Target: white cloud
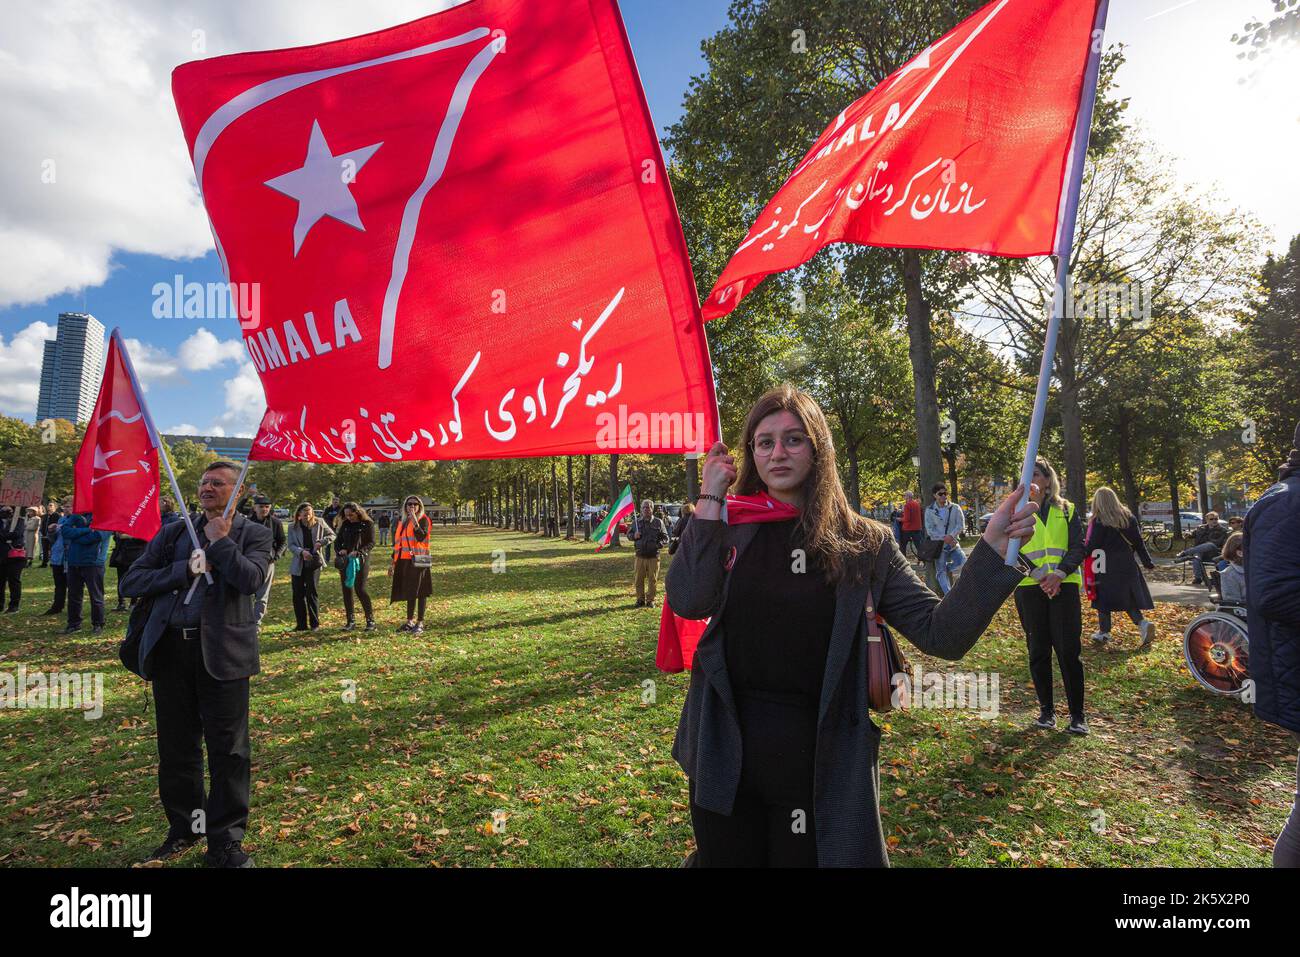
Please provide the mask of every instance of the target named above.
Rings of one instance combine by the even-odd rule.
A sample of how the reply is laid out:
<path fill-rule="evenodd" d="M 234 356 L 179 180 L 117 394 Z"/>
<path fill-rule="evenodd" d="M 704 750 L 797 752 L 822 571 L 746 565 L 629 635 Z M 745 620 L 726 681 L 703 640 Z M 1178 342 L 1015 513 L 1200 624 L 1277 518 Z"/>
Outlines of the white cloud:
<path fill-rule="evenodd" d="M 239 362 L 245 357 L 244 347 L 241 340 L 220 340 L 204 327 L 200 327 L 196 332 L 182 342 L 178 348 L 178 359 L 182 367 L 188 370 L 199 371 L 210 369 L 228 361 Z"/>
<path fill-rule="evenodd" d="M 164 434 L 173 435 L 189 435 L 191 436 L 200 434 L 197 428 L 193 425 L 189 423 L 182 423 L 162 430 Z"/>
<path fill-rule="evenodd" d="M 6 137 L 0 156 L 0 263 L 0 306 L 42 302 L 54 295 L 104 283 L 116 252 L 142 253 L 182 259 L 201 256 L 212 248 L 211 235 L 193 181 L 193 171 L 170 92 L 170 71 L 184 61 L 228 53 L 306 44 L 352 36 L 405 22 L 456 4 L 442 0 L 370 0 L 363 4 L 306 4 L 292 0 L 261 0 L 256 4 L 230 3 L 226 0 L 190 0 L 182 6 L 168 0 L 47 0 L 6 7 L 0 47 L 0 126 Z"/>
<path fill-rule="evenodd" d="M 224 383 L 226 409 L 215 421 L 209 432 L 215 435 L 232 434 L 242 436 L 254 436 L 266 409 L 265 395 L 255 368 L 251 362 L 244 362 L 235 376 Z"/>
<path fill-rule="evenodd" d="M 142 389 L 147 393 L 152 385 L 181 385 L 187 382 L 176 360 L 166 349 L 152 346 L 132 337 L 125 340 L 128 353 Z"/>
<path fill-rule="evenodd" d="M 39 320 L 14 333 L 7 344 L 0 334 L 0 356 L 5 357 L 0 364 L 0 413 L 29 418 L 35 415 L 39 393 L 40 374 L 45 340 L 54 338 L 56 327 Z"/>

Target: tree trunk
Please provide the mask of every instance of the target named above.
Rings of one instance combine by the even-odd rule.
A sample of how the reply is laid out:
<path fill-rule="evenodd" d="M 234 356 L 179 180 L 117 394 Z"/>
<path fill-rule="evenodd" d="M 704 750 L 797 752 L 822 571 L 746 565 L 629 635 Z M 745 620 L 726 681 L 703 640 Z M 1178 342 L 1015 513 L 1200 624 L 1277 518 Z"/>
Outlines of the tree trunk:
<path fill-rule="evenodd" d="M 685 460 L 686 484 L 686 501 L 693 504 L 699 497 L 699 478 L 698 459 L 689 454 Z"/>
<path fill-rule="evenodd" d="M 568 506 L 567 519 L 567 529 L 566 540 L 576 540 L 576 521 L 574 495 L 573 456 L 566 456 Z"/>
<path fill-rule="evenodd" d="M 1078 389 L 1073 382 L 1066 384 L 1063 376 L 1062 386 L 1058 397 L 1064 440 L 1064 462 L 1060 465 L 1065 474 L 1065 498 L 1077 505 L 1087 501 L 1087 478 Z"/>
<path fill-rule="evenodd" d="M 1198 448 L 1197 461 L 1198 501 L 1202 514 L 1212 509 L 1208 488 L 1208 480 L 1204 447 Z"/>
<path fill-rule="evenodd" d="M 958 500 L 959 494 L 956 463 L 957 455 L 955 448 L 943 451 L 943 456 L 946 462 L 948 469 L 949 501 L 955 504 Z"/>
<path fill-rule="evenodd" d="M 1124 488 L 1125 501 L 1132 514 L 1140 517 L 1140 503 L 1138 490 L 1133 468 L 1130 430 L 1131 426 L 1131 414 L 1125 409 L 1120 412 L 1118 423 L 1118 463 Z"/>
<path fill-rule="evenodd" d="M 860 480 L 858 451 L 856 445 L 846 439 L 846 450 L 848 469 L 848 487 L 846 491 L 849 504 L 854 512 L 860 512 L 861 505 L 860 494 Z"/>
<path fill-rule="evenodd" d="M 1172 506 L 1173 533 L 1176 541 L 1182 537 L 1181 515 L 1178 479 L 1175 456 L 1171 454 L 1166 457 L 1166 466 L 1167 478 Z"/>
<path fill-rule="evenodd" d="M 932 498 L 930 489 L 942 479 L 942 470 L 934 357 L 930 323 L 931 313 L 922 291 L 922 267 L 919 252 L 909 249 L 903 251 L 903 275 L 906 294 L 906 310 L 910 357 L 914 382 L 914 398 L 922 506 L 928 505 Z"/>
<path fill-rule="evenodd" d="M 592 455 L 588 454 L 585 458 L 585 495 L 584 504 L 588 505 L 592 504 L 593 478 L 593 468 Z M 584 522 L 584 540 L 589 542 L 591 538 L 592 528 L 591 515 L 588 513 Z"/>
<path fill-rule="evenodd" d="M 551 512 L 551 537 L 559 538 L 560 533 L 560 523 L 559 519 L 560 511 L 559 487 L 557 473 L 557 465 L 555 457 L 551 457 L 550 469 L 551 473 L 551 496 L 550 500 Z"/>

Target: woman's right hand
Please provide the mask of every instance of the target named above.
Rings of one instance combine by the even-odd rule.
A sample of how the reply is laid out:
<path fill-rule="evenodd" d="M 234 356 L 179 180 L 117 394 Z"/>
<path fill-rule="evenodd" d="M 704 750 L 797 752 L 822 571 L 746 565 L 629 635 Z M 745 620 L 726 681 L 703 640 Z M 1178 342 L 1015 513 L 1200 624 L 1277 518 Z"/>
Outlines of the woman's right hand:
<path fill-rule="evenodd" d="M 733 455 L 728 454 L 727 446 L 719 440 L 713 446 L 705 458 L 702 474 L 701 484 L 703 492 L 721 497 L 725 496 L 727 489 L 736 481 L 737 473 Z"/>

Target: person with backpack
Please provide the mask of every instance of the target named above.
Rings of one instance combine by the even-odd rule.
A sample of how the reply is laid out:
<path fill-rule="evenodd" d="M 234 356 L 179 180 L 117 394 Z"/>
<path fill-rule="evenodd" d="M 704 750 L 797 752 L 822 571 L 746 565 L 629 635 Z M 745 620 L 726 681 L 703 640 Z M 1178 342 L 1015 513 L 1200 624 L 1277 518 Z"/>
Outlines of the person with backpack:
<path fill-rule="evenodd" d="M 1113 489 L 1103 486 L 1094 493 L 1091 507 L 1092 515 L 1085 532 L 1085 585 L 1090 578 L 1094 581 L 1090 605 L 1098 614 L 1098 627 L 1091 640 L 1104 647 L 1111 639 L 1111 617 L 1113 612 L 1123 612 L 1138 626 L 1141 638 L 1139 652 L 1149 647 L 1155 636 L 1155 624 L 1141 613 L 1154 607 L 1149 588 L 1139 565 L 1153 571 L 1154 564 L 1143 540 L 1136 517 L 1121 502 Z"/>
<path fill-rule="evenodd" d="M 205 865 L 218 868 L 249 868 L 254 862 L 242 848 L 250 811 L 251 747 L 249 732 L 250 678 L 260 671 L 258 627 L 253 615 L 255 595 L 265 580 L 272 549 L 272 532 L 236 511 L 227 516 L 224 508 L 239 491 L 240 466 L 221 459 L 208 465 L 199 482 L 199 497 L 203 511 L 195 529 L 201 547 L 195 552 L 184 523 L 166 522 L 127 572 L 121 587 L 127 597 L 148 599 L 133 611 L 121 655 L 133 672 L 152 681 L 156 717 L 159 797 L 168 823 L 165 839 L 148 855 L 148 861 L 174 858 L 206 836 Z M 210 779 L 204 781 L 204 747 Z"/>
<path fill-rule="evenodd" d="M 108 564 L 116 570 L 116 586 L 117 602 L 114 611 L 120 612 L 127 610 L 126 600 L 121 589 L 122 581 L 124 576 L 136 559 L 143 555 L 147 544 L 144 540 L 126 535 L 121 532 L 112 532 L 113 551 Z M 132 599 L 132 606 L 137 599 Z"/>

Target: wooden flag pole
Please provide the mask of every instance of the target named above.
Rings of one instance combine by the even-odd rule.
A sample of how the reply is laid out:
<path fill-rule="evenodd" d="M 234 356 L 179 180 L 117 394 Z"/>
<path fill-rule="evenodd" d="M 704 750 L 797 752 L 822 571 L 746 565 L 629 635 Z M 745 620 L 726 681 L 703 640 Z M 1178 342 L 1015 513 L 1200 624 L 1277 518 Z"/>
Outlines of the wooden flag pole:
<path fill-rule="evenodd" d="M 1034 466 L 1038 453 L 1053 367 L 1061 317 L 1063 313 L 1083 174 L 1096 97 L 1104 33 L 1108 10 L 1108 0 L 1100 0 L 1097 10 L 1070 154 L 1056 246 L 1057 263 L 1056 282 L 1045 340 L 1029 433 L 1020 479 L 1023 494 L 1017 508 L 1027 505 Z M 1008 543 L 1006 565 L 1015 567 L 1020 549 L 1019 538 Z"/>

